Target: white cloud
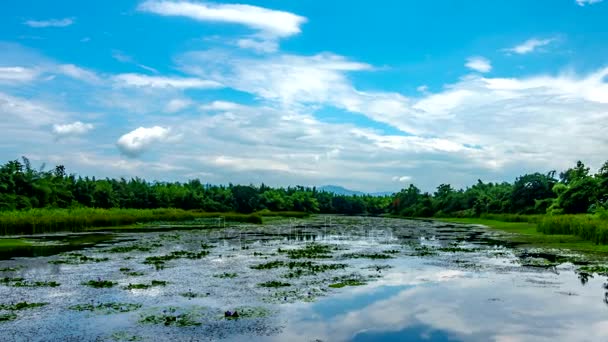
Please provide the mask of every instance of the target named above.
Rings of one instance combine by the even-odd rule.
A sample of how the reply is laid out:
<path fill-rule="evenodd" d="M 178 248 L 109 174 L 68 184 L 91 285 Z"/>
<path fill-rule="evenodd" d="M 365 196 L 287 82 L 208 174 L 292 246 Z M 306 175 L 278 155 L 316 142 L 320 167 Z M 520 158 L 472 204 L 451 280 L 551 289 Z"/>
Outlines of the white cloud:
<path fill-rule="evenodd" d="M 242 48 L 254 50 L 258 52 L 276 52 L 278 49 L 278 44 L 276 40 L 244 38 L 237 41 L 237 45 Z"/>
<path fill-rule="evenodd" d="M 13 67 L 0 67 L 0 83 L 27 82 L 34 80 L 39 74 L 38 70 L 17 66 Z"/>
<path fill-rule="evenodd" d="M 486 73 L 492 70 L 491 62 L 487 59 L 483 57 L 479 56 L 475 56 L 473 57 L 469 57 L 465 65 L 469 69 L 483 73 Z"/>
<path fill-rule="evenodd" d="M 169 101 L 165 107 L 165 111 L 169 113 L 175 113 L 183 110 L 191 106 L 193 103 L 192 101 L 188 99 L 177 98 Z"/>
<path fill-rule="evenodd" d="M 396 176 L 392 177 L 392 180 L 398 182 L 405 183 L 409 182 L 412 178 L 411 176 Z"/>
<path fill-rule="evenodd" d="M 71 18 L 65 18 L 61 19 L 57 19 L 39 20 L 28 20 L 23 23 L 26 25 L 34 28 L 57 27 L 66 27 L 72 25 L 75 21 Z"/>
<path fill-rule="evenodd" d="M 507 51 L 519 54 L 527 54 L 533 52 L 538 48 L 548 45 L 556 40 L 552 38 L 550 39 L 541 39 L 533 38 L 526 41 L 521 44 L 511 48 L 505 50 Z"/>
<path fill-rule="evenodd" d="M 89 123 L 85 123 L 78 121 L 72 123 L 68 124 L 57 124 L 53 125 L 53 132 L 56 136 L 61 137 L 73 136 L 84 135 L 95 127 Z"/>
<path fill-rule="evenodd" d="M 139 10 L 165 16 L 181 16 L 200 21 L 221 22 L 240 24 L 259 30 L 262 35 L 276 37 L 287 37 L 301 32 L 300 27 L 306 20 L 306 18 L 288 12 L 273 10 L 255 6 L 238 4 L 224 4 L 202 3 L 183 1 L 164 1 L 151 0 L 142 2 L 138 7 Z"/>
<path fill-rule="evenodd" d="M 73 78 L 79 80 L 90 83 L 97 83 L 101 81 L 100 77 L 94 72 L 77 66 L 72 64 L 64 64 L 57 67 L 59 72 L 65 75 Z"/>
<path fill-rule="evenodd" d="M 170 129 L 158 126 L 148 128 L 140 127 L 120 137 L 117 142 L 117 145 L 121 152 L 130 157 L 135 157 L 146 151 L 150 146 L 156 143 L 169 141 L 173 138 L 170 135 Z"/>
<path fill-rule="evenodd" d="M 172 88 L 179 89 L 198 88 L 203 89 L 214 88 L 218 88 L 222 86 L 220 83 L 214 81 L 204 80 L 196 78 L 176 77 L 150 76 L 141 74 L 128 73 L 126 74 L 120 74 L 113 77 L 115 84 L 120 87 L 132 87 L 155 88 Z"/>
<path fill-rule="evenodd" d="M 602 2 L 604 0 L 576 0 L 576 3 L 580 6 L 585 6 L 586 4 L 591 5 L 593 4 Z"/>

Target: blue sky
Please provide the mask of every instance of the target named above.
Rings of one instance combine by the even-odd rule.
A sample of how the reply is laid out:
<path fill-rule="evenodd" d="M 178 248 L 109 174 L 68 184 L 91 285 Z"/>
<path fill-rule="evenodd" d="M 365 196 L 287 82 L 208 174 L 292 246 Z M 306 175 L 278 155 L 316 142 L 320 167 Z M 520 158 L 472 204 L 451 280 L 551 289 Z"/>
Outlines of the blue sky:
<path fill-rule="evenodd" d="M 181 180 L 196 178 L 212 183 L 265 183 L 278 186 L 336 184 L 364 191 L 398 190 L 412 182 L 429 191 L 444 181 L 463 187 L 479 180 L 510 181 L 523 172 L 561 170 L 581 159 L 596 170 L 608 157 L 608 30 L 608 0 L 473 1 L 250 1 L 246 3 L 145 0 L 96 3 L 77 1 L 6 1 L 0 14 L 0 124 L 0 158 L 4 161 L 26 155 L 36 163 L 63 164 L 71 171 L 90 176 L 143 177 L 152 180 Z"/>

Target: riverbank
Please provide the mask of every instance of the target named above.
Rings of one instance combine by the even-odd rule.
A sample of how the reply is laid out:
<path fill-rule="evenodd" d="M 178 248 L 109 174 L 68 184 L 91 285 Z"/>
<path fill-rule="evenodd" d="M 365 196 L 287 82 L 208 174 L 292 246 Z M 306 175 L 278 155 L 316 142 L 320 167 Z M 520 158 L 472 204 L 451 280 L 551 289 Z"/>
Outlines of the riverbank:
<path fill-rule="evenodd" d="M 592 242 L 573 235 L 548 235 L 541 232 L 537 231 L 537 224 L 528 222 L 507 222 L 478 218 L 428 218 L 435 221 L 454 223 L 483 225 L 492 229 L 510 233 L 504 237 L 507 241 L 519 243 L 525 246 L 530 246 L 546 248 L 552 248 L 567 249 L 578 252 L 597 254 L 604 256 L 608 256 L 608 245 L 598 245 Z"/>

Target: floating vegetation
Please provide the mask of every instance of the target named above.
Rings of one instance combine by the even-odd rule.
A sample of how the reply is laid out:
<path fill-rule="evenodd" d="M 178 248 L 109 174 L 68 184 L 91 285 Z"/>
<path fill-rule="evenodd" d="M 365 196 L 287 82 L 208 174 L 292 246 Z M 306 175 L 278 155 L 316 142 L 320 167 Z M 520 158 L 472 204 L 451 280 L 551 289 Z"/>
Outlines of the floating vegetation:
<path fill-rule="evenodd" d="M 10 267 L 0 268 L 0 272 L 14 272 L 22 268 L 21 266 L 17 266 L 15 267 Z"/>
<path fill-rule="evenodd" d="M 0 322 L 9 321 L 15 320 L 17 317 L 17 315 L 13 313 L 8 313 L 4 314 L 0 314 Z"/>
<path fill-rule="evenodd" d="M 223 274 L 218 274 L 214 275 L 214 277 L 219 278 L 235 278 L 239 275 L 236 273 L 221 273 Z"/>
<path fill-rule="evenodd" d="M 331 258 L 332 251 L 335 249 L 330 245 L 325 245 L 313 243 L 305 246 L 305 247 L 298 249 L 278 250 L 279 253 L 286 253 L 290 259 L 301 259 L 305 258 L 312 259 L 316 259 Z"/>
<path fill-rule="evenodd" d="M 0 310 L 4 310 L 11 311 L 28 309 L 40 307 L 47 305 L 49 304 L 44 302 L 38 303 L 19 302 L 19 303 L 4 304 L 0 304 Z"/>
<path fill-rule="evenodd" d="M 110 260 L 107 257 L 103 258 L 97 258 L 89 257 L 85 255 L 77 253 L 72 253 L 64 255 L 62 259 L 54 260 L 49 261 L 50 264 L 76 264 L 93 263 L 104 262 Z"/>
<path fill-rule="evenodd" d="M 109 302 L 110 303 L 102 303 L 94 304 L 96 303 L 74 305 L 69 307 L 70 310 L 81 311 L 88 311 L 107 314 L 128 312 L 137 310 L 137 309 L 141 308 L 142 304 Z"/>
<path fill-rule="evenodd" d="M 387 250 L 383 251 L 383 253 L 388 254 L 398 254 L 401 252 L 398 250 L 391 249 L 393 250 Z"/>
<path fill-rule="evenodd" d="M 344 254 L 343 257 L 348 258 L 357 259 L 362 258 L 375 260 L 376 259 L 390 259 L 395 258 L 392 256 L 387 254 L 379 253 L 351 253 L 349 254 Z"/>
<path fill-rule="evenodd" d="M 196 321 L 196 317 L 193 313 L 189 312 L 185 312 L 179 313 L 177 308 L 171 308 L 163 310 L 161 314 L 145 315 L 139 320 L 140 323 L 147 324 L 153 324 L 169 326 L 185 327 L 190 326 L 198 326 L 202 324 L 202 323 Z"/>
<path fill-rule="evenodd" d="M 414 248 L 414 253 L 411 255 L 416 256 L 432 256 L 437 254 L 437 252 L 432 248 L 427 246 L 421 245 L 423 246 L 418 246 Z"/>
<path fill-rule="evenodd" d="M 263 318 L 268 316 L 272 313 L 269 309 L 262 307 L 239 307 L 232 311 L 227 311 L 223 314 L 225 319 L 235 319 L 237 318 L 246 319 Z"/>
<path fill-rule="evenodd" d="M 117 284 L 118 283 L 107 280 L 103 280 L 100 279 L 96 280 L 91 280 L 80 284 L 96 288 L 110 288 Z"/>
<path fill-rule="evenodd" d="M 24 278 L 13 278 L 5 277 L 0 279 L 0 284 L 16 287 L 57 287 L 61 284 L 54 281 L 39 281 L 29 282 L 24 280 Z"/>
<path fill-rule="evenodd" d="M 204 294 L 200 293 L 196 293 L 190 290 L 189 291 L 182 293 L 180 293 L 180 296 L 190 299 L 196 298 L 207 297 L 211 294 L 210 293 L 206 293 Z"/>
<path fill-rule="evenodd" d="M 278 261 L 273 261 L 265 263 L 252 266 L 251 267 L 252 269 L 261 270 L 277 268 L 285 266 L 285 263 L 286 262 L 277 260 Z"/>
<path fill-rule="evenodd" d="M 129 268 L 124 267 L 119 269 L 121 270 L 120 271 L 124 273 L 125 275 L 130 276 L 142 276 L 146 274 L 144 272 L 140 272 L 134 271 L 133 270 Z"/>
<path fill-rule="evenodd" d="M 167 255 L 161 256 L 153 256 L 145 258 L 144 264 L 151 264 L 155 266 L 157 270 L 164 268 L 165 262 L 171 260 L 183 258 L 188 259 L 200 259 L 210 254 L 210 252 L 206 250 L 201 251 L 197 253 L 188 251 L 182 251 L 174 251 Z"/>
<path fill-rule="evenodd" d="M 479 250 L 477 249 L 471 248 L 451 247 L 444 247 L 437 249 L 442 252 L 457 253 L 466 253 L 475 252 Z"/>
<path fill-rule="evenodd" d="M 204 243 L 202 243 L 201 246 L 202 249 L 206 250 L 214 248 L 215 246 L 210 244 Z"/>
<path fill-rule="evenodd" d="M 161 244 L 154 244 L 150 246 L 138 245 L 120 246 L 116 246 L 108 250 L 107 252 L 112 253 L 127 253 L 135 251 L 147 252 L 152 250 L 153 247 L 159 247 L 163 245 Z"/>
<path fill-rule="evenodd" d="M 335 283 L 329 285 L 330 288 L 342 288 L 348 286 L 359 286 L 366 285 L 366 283 L 360 280 L 354 279 L 349 279 L 345 280 Z"/>
<path fill-rule="evenodd" d="M 363 268 L 367 269 L 374 270 L 379 272 L 383 270 L 386 270 L 394 267 L 390 265 L 371 265 Z"/>
<path fill-rule="evenodd" d="M 127 290 L 140 289 L 148 289 L 152 287 L 166 286 L 167 282 L 166 281 L 152 280 L 150 284 L 131 284 L 131 283 L 127 286 L 123 288 Z"/>
<path fill-rule="evenodd" d="M 582 266 L 578 268 L 577 272 L 582 273 L 594 274 L 594 273 L 599 275 L 602 276 L 608 276 L 608 268 L 607 266 L 599 265 L 588 265 L 586 266 Z"/>
<path fill-rule="evenodd" d="M 266 302 L 279 304 L 292 303 L 300 301 L 305 302 L 310 302 L 314 301 L 317 297 L 325 295 L 326 291 L 325 289 L 312 288 L 307 290 L 306 289 L 292 290 L 278 290 L 263 299 Z"/>
<path fill-rule="evenodd" d="M 283 282 L 272 280 L 274 281 L 263 282 L 265 283 L 259 283 L 258 286 L 270 288 L 275 288 L 292 286 L 290 285 L 292 284 Z"/>
<path fill-rule="evenodd" d="M 115 332 L 110 336 L 111 340 L 116 341 L 143 341 L 142 337 L 136 335 L 132 335 L 126 332 Z"/>
<path fill-rule="evenodd" d="M 292 271 L 283 276 L 289 278 L 297 278 L 303 276 L 315 275 L 316 274 L 334 270 L 338 270 L 346 268 L 348 266 L 345 264 L 317 264 L 309 261 L 307 262 L 291 262 L 286 265 Z"/>

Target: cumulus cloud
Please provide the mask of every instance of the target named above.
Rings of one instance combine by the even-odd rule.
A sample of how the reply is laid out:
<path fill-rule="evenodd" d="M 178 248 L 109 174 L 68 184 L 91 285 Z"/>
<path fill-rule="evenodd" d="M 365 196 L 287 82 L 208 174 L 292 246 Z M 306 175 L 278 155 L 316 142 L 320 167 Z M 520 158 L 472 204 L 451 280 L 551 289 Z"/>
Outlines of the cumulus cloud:
<path fill-rule="evenodd" d="M 590 5 L 602 2 L 604 0 L 576 0 L 576 3 L 580 6 Z"/>
<path fill-rule="evenodd" d="M 552 38 L 550 39 L 542 39 L 532 38 L 518 45 L 511 48 L 506 49 L 506 51 L 518 54 L 527 54 L 533 52 L 539 48 L 550 44 L 556 40 Z"/>
<path fill-rule="evenodd" d="M 65 18 L 61 19 L 57 19 L 39 20 L 28 20 L 24 22 L 24 24 L 33 28 L 59 27 L 66 27 L 72 25 L 74 22 L 73 18 Z"/>
<path fill-rule="evenodd" d="M 155 126 L 150 128 L 140 127 L 120 137 L 117 142 L 117 145 L 121 152 L 130 157 L 137 157 L 148 149 L 152 145 L 156 143 L 170 141 L 172 138 L 170 134 L 171 129 L 159 126 Z"/>
<path fill-rule="evenodd" d="M 59 72 L 65 75 L 73 78 L 79 80 L 90 83 L 100 83 L 101 79 L 95 72 L 82 68 L 72 64 L 64 64 L 57 67 Z"/>
<path fill-rule="evenodd" d="M 113 77 L 115 84 L 120 87 L 154 88 L 172 88 L 179 89 L 198 88 L 203 89 L 214 88 L 218 88 L 222 86 L 221 84 L 215 81 L 204 80 L 196 78 L 178 77 L 149 76 L 147 75 L 130 73 L 120 74 Z"/>
<path fill-rule="evenodd" d="M 53 124 L 53 133 L 58 137 L 77 136 L 86 134 L 95 127 L 89 123 L 85 123 L 78 121 L 72 123 L 66 124 Z"/>
<path fill-rule="evenodd" d="M 257 30 L 266 35 L 280 37 L 287 37 L 301 32 L 300 25 L 306 21 L 306 18 L 288 12 L 268 9 L 256 6 L 237 4 L 225 4 L 203 3 L 184 1 L 165 1 L 149 0 L 142 3 L 138 6 L 138 10 L 165 16 L 181 16 L 200 21 L 233 23 L 247 26 Z"/>
<path fill-rule="evenodd" d="M 465 65 L 469 69 L 483 73 L 486 73 L 492 70 L 491 62 L 487 59 L 483 57 L 479 56 L 475 56 L 473 57 L 469 57 Z"/>

